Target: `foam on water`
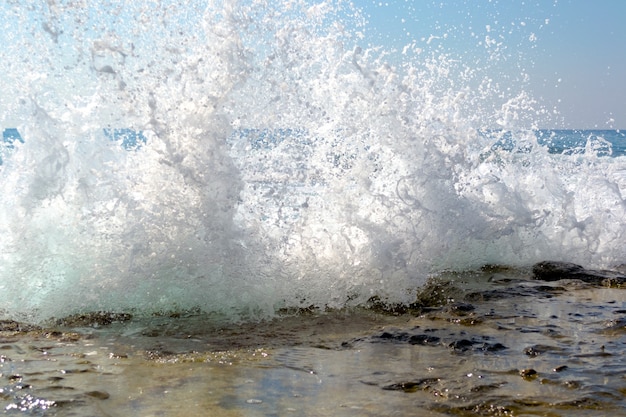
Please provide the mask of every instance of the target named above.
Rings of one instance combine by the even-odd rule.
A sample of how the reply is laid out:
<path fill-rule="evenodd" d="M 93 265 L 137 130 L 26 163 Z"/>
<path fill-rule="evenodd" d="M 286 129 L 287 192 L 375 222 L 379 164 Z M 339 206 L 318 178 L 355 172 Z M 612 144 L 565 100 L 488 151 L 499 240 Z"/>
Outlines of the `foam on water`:
<path fill-rule="evenodd" d="M 25 140 L 4 151 L 0 183 L 0 300 L 5 316 L 38 320 L 84 310 L 132 310 L 143 312 L 195 308 L 236 316 L 268 316 L 282 306 L 342 306 L 361 303 L 373 296 L 392 301 L 409 301 L 427 275 L 448 269 L 470 269 L 485 263 L 524 265 L 547 258 L 600 267 L 622 262 L 624 255 L 626 163 L 623 158 L 602 158 L 592 147 L 585 154 L 555 155 L 539 144 L 533 130 L 548 114 L 524 92 L 523 82 L 500 87 L 485 63 L 475 69 L 438 51 L 428 52 L 411 45 L 395 57 L 382 48 L 359 46 L 364 19 L 346 2 L 197 1 L 183 6 L 170 2 L 105 2 L 97 8 L 78 2 L 50 2 L 28 7 L 14 0 L 2 7 L 2 26 L 10 41 L 2 67 L 1 127 L 17 127 Z M 110 139 L 115 128 L 141 133 L 142 140 L 130 147 Z M 505 131 L 513 138 L 510 148 L 496 147 Z M 499 53 L 490 51 L 495 68 Z"/>

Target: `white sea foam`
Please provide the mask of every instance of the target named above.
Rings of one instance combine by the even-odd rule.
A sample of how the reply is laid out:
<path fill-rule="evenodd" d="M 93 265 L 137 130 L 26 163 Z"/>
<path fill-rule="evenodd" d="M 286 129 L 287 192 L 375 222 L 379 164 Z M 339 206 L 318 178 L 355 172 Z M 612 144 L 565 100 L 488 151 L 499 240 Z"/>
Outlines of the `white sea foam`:
<path fill-rule="evenodd" d="M 488 64 L 476 69 L 448 56 L 415 47 L 403 48 L 401 59 L 382 48 L 359 46 L 362 20 L 348 4 L 250 1 L 198 2 L 182 5 L 141 1 L 97 7 L 51 2 L 30 8 L 2 6 L 4 28 L 12 28 L 9 59 L 0 64 L 7 91 L 1 98 L 0 126 L 18 127 L 24 139 L 4 160 L 1 168 L 0 243 L 0 299 L 6 316 L 38 319 L 95 309 L 147 312 L 196 307 L 229 315 L 267 316 L 282 306 L 342 306 L 360 303 L 373 296 L 392 301 L 409 301 L 428 275 L 447 269 L 470 269 L 486 263 L 525 265 L 550 257 L 598 268 L 623 261 L 626 212 L 623 199 L 626 164 L 622 158 L 600 158 L 592 148 L 586 154 L 552 155 L 530 133 L 548 114 L 525 93 L 523 82 L 502 86 L 494 81 Z M 108 139 L 102 128 L 128 128 L 143 132 L 147 142 L 131 151 Z M 499 133 L 481 134 L 481 129 L 497 128 L 512 132 L 513 149 L 498 148 Z"/>

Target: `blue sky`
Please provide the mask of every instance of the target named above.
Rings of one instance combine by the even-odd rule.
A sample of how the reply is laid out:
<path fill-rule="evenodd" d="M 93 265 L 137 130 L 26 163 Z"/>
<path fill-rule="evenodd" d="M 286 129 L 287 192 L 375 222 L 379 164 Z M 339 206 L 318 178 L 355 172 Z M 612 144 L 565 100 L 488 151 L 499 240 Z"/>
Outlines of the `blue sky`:
<path fill-rule="evenodd" d="M 523 71 L 529 76 L 524 88 L 547 109 L 558 112 L 553 118 L 549 127 L 582 128 L 626 128 L 626 1 L 618 0 L 491 0 L 367 0 L 357 3 L 369 17 L 368 35 L 372 42 L 399 48 L 412 41 L 425 50 L 441 51 L 459 57 L 470 66 L 484 60 L 486 55 L 485 38 L 501 43 L 499 52 L 505 59 L 494 67 L 493 71 L 509 72 L 513 79 Z"/>
<path fill-rule="evenodd" d="M 520 73 L 526 74 L 527 78 L 522 87 L 554 116 L 540 128 L 615 128 L 626 129 L 626 0 L 354 0 L 355 6 L 363 9 L 369 20 L 366 30 L 366 41 L 400 50 L 407 44 L 413 42 L 426 52 L 445 53 L 458 58 L 470 67 L 492 66 L 486 70 L 503 80 L 502 84 L 510 83 L 512 87 L 519 87 Z M 489 54 L 495 50 L 500 59 L 489 61 Z M 6 43 L 4 36 L 11 36 L 11 30 L 5 30 L 0 37 Z M 486 47 L 487 38 L 497 46 Z M 309 0 L 314 4 L 322 0 Z"/>

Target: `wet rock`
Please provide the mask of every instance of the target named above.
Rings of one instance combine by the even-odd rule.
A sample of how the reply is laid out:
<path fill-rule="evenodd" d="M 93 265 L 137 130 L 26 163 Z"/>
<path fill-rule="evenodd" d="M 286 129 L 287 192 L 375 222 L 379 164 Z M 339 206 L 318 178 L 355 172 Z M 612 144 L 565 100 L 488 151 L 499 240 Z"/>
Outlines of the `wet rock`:
<path fill-rule="evenodd" d="M 93 327 L 104 326 L 119 322 L 125 322 L 132 319 L 132 315 L 127 313 L 120 313 L 100 311 L 98 312 L 93 312 L 68 316 L 62 319 L 57 320 L 57 324 L 59 325 L 71 327 L 86 327 L 88 326 Z"/>
<path fill-rule="evenodd" d="M 104 391 L 90 391 L 85 393 L 87 396 L 101 400 L 105 400 L 109 398 L 110 398 L 110 394 Z"/>
<path fill-rule="evenodd" d="M 423 311 L 423 306 L 417 303 L 413 303 L 408 305 L 399 303 L 389 303 L 380 299 L 379 297 L 375 296 L 369 299 L 366 305 L 367 308 L 378 313 L 385 314 L 394 315 L 415 314 L 419 314 Z"/>
<path fill-rule="evenodd" d="M 28 332 L 40 330 L 40 328 L 36 326 L 23 323 L 11 320 L 0 320 L 0 332 Z"/>
<path fill-rule="evenodd" d="M 548 261 L 544 261 L 538 263 L 533 266 L 533 273 L 535 278 L 546 281 L 554 281 L 567 278 L 573 275 L 581 274 L 584 270 L 582 266 L 572 263 Z"/>
<path fill-rule="evenodd" d="M 407 332 L 403 331 L 385 331 L 379 335 L 371 337 L 373 341 L 384 341 L 398 343 L 408 343 L 414 345 L 434 345 L 439 343 L 440 339 L 439 337 L 420 333 L 421 334 L 411 334 Z"/>
<path fill-rule="evenodd" d="M 586 353 L 574 355 L 574 357 L 579 358 L 606 358 L 611 357 L 615 354 L 606 351 L 604 346 L 601 346 L 599 350 L 597 351 Z"/>
<path fill-rule="evenodd" d="M 622 318 L 612 319 L 605 323 L 605 330 L 611 332 L 611 331 L 616 332 L 621 332 L 626 331 L 626 317 L 620 317 Z"/>
<path fill-rule="evenodd" d="M 414 335 L 409 337 L 408 342 L 409 344 L 416 345 L 435 345 L 439 343 L 440 339 L 440 337 L 423 334 L 417 334 L 419 335 Z"/>
<path fill-rule="evenodd" d="M 452 323 L 456 323 L 465 326 L 476 326 L 482 324 L 485 320 L 484 316 L 482 317 L 470 316 L 468 317 L 457 318 L 447 319 Z"/>
<path fill-rule="evenodd" d="M 543 285 L 533 286 L 527 284 L 525 285 L 518 285 L 506 288 L 502 288 L 468 293 L 465 297 L 466 301 L 479 302 L 485 302 L 503 299 L 509 299 L 515 297 L 551 298 L 566 291 L 565 288 L 556 286 Z"/>
<path fill-rule="evenodd" d="M 561 384 L 565 387 L 569 389 L 579 389 L 582 387 L 582 383 L 579 381 L 565 381 Z"/>
<path fill-rule="evenodd" d="M 414 381 L 409 381 L 397 383 L 386 385 L 382 387 L 383 390 L 402 391 L 407 393 L 427 390 L 439 382 L 439 378 L 426 378 Z"/>
<path fill-rule="evenodd" d="M 538 375 L 537 371 L 533 369 L 523 369 L 519 371 L 520 376 L 521 376 L 525 379 L 533 379 L 537 377 Z"/>
<path fill-rule="evenodd" d="M 435 310 L 452 303 L 454 299 L 461 296 L 462 290 L 451 281 L 438 278 L 431 278 L 421 290 L 417 294 L 414 302 L 409 304 L 389 303 L 381 299 L 377 296 L 371 297 L 366 304 L 367 308 L 379 313 L 395 315 L 402 315 L 406 314 L 419 315 L 430 311 Z"/>
<path fill-rule="evenodd" d="M 545 345 L 538 344 L 540 345 L 536 345 L 530 346 L 524 349 L 523 353 L 529 356 L 534 357 L 549 353 L 561 354 L 565 351 L 563 349 L 555 346 Z"/>
<path fill-rule="evenodd" d="M 456 351 L 461 351 L 463 352 L 468 350 L 472 348 L 475 342 L 472 341 L 467 339 L 461 339 L 451 342 L 448 346 L 448 347 Z"/>
<path fill-rule="evenodd" d="M 278 309 L 278 314 L 282 316 L 307 316 L 312 315 L 319 312 L 321 309 L 314 305 L 310 305 L 306 307 L 287 307 Z"/>
<path fill-rule="evenodd" d="M 544 261 L 538 263 L 533 266 L 533 275 L 535 279 L 546 281 L 555 281 L 563 279 L 576 279 L 588 283 L 598 285 L 621 285 L 626 284 L 626 276 L 615 271 L 603 270 L 590 270 L 576 264 L 564 262 L 548 261 Z"/>
<path fill-rule="evenodd" d="M 166 360 L 176 355 L 176 353 L 160 347 L 150 350 L 146 350 L 145 355 L 148 360 L 155 361 L 159 361 Z"/>
<path fill-rule="evenodd" d="M 378 335 L 373 337 L 376 341 L 376 339 L 380 339 L 381 341 L 404 342 L 406 342 L 409 338 L 410 337 L 409 333 L 405 332 L 400 332 L 386 331 Z"/>
<path fill-rule="evenodd" d="M 480 349 L 481 350 L 487 352 L 497 352 L 508 349 L 506 346 L 500 343 L 492 343 L 494 344 L 488 343 L 484 343 Z"/>
<path fill-rule="evenodd" d="M 508 416 L 515 415 L 514 412 L 519 407 L 506 405 L 494 404 L 487 400 L 477 403 L 464 406 L 454 406 L 452 407 L 446 404 L 438 404 L 432 408 L 432 410 L 446 415 L 461 416 Z"/>
<path fill-rule="evenodd" d="M 455 351 L 461 352 L 465 352 L 471 349 L 476 351 L 489 352 L 498 352 L 507 349 L 507 347 L 500 343 L 493 343 L 487 342 L 471 339 L 462 339 L 452 342 L 447 346 Z"/>
<path fill-rule="evenodd" d="M 427 283 L 417 295 L 416 298 L 416 304 L 425 307 L 441 307 L 447 305 L 458 296 L 462 293 L 460 290 L 453 282 L 434 278 L 427 282 Z"/>
<path fill-rule="evenodd" d="M 570 409 L 575 410 L 604 410 L 608 408 L 606 403 L 601 402 L 597 399 L 588 397 L 584 397 L 579 399 L 568 401 L 561 402 L 554 404 L 554 408 L 566 410 Z"/>
<path fill-rule="evenodd" d="M 460 332 L 455 334 L 451 334 L 440 329 L 420 329 L 419 333 L 389 330 L 377 335 L 371 337 L 369 341 L 376 342 L 386 342 L 402 344 L 407 343 L 411 345 L 428 346 L 438 346 L 447 347 L 457 353 L 462 353 L 470 350 L 475 352 L 492 353 L 508 349 L 505 345 L 497 342 L 492 342 L 490 337 L 486 336 L 478 337 L 466 337 L 464 332 Z"/>
<path fill-rule="evenodd" d="M 505 383 L 493 383 L 491 384 L 479 385 L 474 387 L 470 389 L 470 392 L 475 393 L 483 393 L 493 391 L 498 389 L 502 387 Z"/>
<path fill-rule="evenodd" d="M 458 316 L 465 316 L 475 310 L 475 308 L 471 303 L 454 302 L 445 307 L 443 311 L 447 313 L 452 314 Z"/>

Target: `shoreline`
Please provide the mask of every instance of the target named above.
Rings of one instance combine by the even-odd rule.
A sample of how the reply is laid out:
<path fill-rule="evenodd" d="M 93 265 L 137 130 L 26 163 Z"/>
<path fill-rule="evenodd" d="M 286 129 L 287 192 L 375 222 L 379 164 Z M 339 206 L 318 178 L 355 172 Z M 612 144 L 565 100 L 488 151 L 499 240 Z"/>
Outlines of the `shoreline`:
<path fill-rule="evenodd" d="M 4 321 L 0 333 L 0 405 L 8 412 L 42 415 L 114 416 L 131 415 L 285 415 L 410 415 L 416 408 L 435 416 L 519 415 L 524 414 L 556 416 L 616 415 L 626 407 L 626 352 L 626 291 L 605 285 L 611 282 L 580 280 L 590 271 L 578 270 L 578 278 L 536 279 L 525 269 L 490 266 L 478 271 L 442 276 L 430 282 L 414 306 L 406 309 L 358 308 L 322 312 L 304 311 L 260 323 L 219 324 L 204 316 L 136 318 L 100 315 L 96 321 L 84 320 L 45 329 Z"/>

